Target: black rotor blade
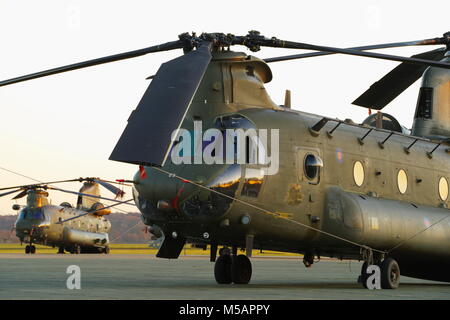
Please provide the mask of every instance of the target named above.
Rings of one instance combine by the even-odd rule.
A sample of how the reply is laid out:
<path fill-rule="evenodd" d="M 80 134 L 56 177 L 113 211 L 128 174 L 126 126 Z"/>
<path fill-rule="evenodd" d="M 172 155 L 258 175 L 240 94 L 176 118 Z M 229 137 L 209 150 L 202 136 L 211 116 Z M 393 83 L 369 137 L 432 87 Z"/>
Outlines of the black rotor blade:
<path fill-rule="evenodd" d="M 62 192 L 67 193 L 84 196 L 86 197 L 93 198 L 110 201 L 118 203 L 121 202 L 121 201 L 114 199 L 89 194 L 78 192 L 67 190 L 62 189 L 54 187 L 48 187 L 48 189 Z"/>
<path fill-rule="evenodd" d="M 92 214 L 98 211 L 99 211 L 113 207 L 123 204 L 130 204 L 128 203 L 134 200 L 132 199 L 128 199 L 130 200 L 122 201 L 120 202 L 109 206 L 103 207 L 97 210 L 93 211 L 86 212 L 80 215 L 64 220 L 56 222 L 56 224 L 61 224 L 68 221 L 80 218 L 89 214 Z"/>
<path fill-rule="evenodd" d="M 444 44 L 445 38 L 434 38 L 432 39 L 428 39 L 412 41 L 403 42 L 389 43 L 374 45 L 362 46 L 347 48 L 345 49 L 358 50 L 370 50 L 391 48 L 411 46 L 431 45 L 435 45 Z M 285 61 L 304 58 L 321 56 L 337 54 L 333 52 L 326 52 L 320 51 L 322 52 L 316 52 L 301 54 L 283 56 L 264 59 L 266 63 Z"/>
<path fill-rule="evenodd" d="M 112 184 L 116 184 L 121 186 L 125 186 L 132 187 L 132 185 L 128 184 L 126 184 L 120 180 L 121 181 L 114 181 L 102 179 L 100 179 L 101 181 L 106 182 Z"/>
<path fill-rule="evenodd" d="M 0 86 L 3 86 L 29 80 L 47 76 L 65 72 L 93 66 L 121 60 L 133 58 L 144 55 L 150 53 L 165 51 L 182 48 L 183 46 L 183 41 L 178 40 L 150 47 L 127 52 L 94 59 L 68 65 L 47 70 L 26 75 L 2 81 L 0 81 Z"/>
<path fill-rule="evenodd" d="M 106 182 L 99 179 L 94 179 L 95 182 L 101 185 L 105 188 L 111 192 L 117 197 L 121 198 L 124 196 L 125 192 L 109 183 Z"/>
<path fill-rule="evenodd" d="M 14 193 L 19 191 L 23 189 L 18 188 L 20 189 L 15 189 L 17 190 L 10 191 L 0 194 L 0 198 L 1 197 Z"/>
<path fill-rule="evenodd" d="M 407 62 L 420 65 L 438 67 L 448 69 L 450 69 L 450 63 L 429 60 L 391 55 L 376 53 L 372 52 L 360 51 L 352 49 L 345 49 L 333 47 L 313 45 L 311 44 L 288 41 L 281 40 L 275 39 L 268 39 L 261 42 L 261 45 L 272 47 L 286 48 L 295 49 L 305 49 L 310 50 L 330 52 L 358 56 L 394 61 L 403 62 Z"/>
<path fill-rule="evenodd" d="M 378 81 L 372 84 L 369 89 L 356 99 L 352 104 L 377 110 L 381 110 L 388 104 L 420 78 L 427 67 L 426 66 L 407 63 L 402 63 L 388 73 Z M 412 57 L 438 61 L 444 59 L 445 48 L 441 48 L 412 56 Z"/>
<path fill-rule="evenodd" d="M 16 200 L 22 198 L 26 196 L 28 192 L 28 189 L 27 189 L 25 190 L 24 190 L 20 193 L 14 197 L 13 196 L 12 200 Z"/>
<path fill-rule="evenodd" d="M 211 42 L 203 42 L 198 49 L 163 64 L 161 66 L 135 110 L 131 114 L 128 120 L 128 124 L 115 147 L 109 159 L 129 163 L 143 165 L 164 165 L 173 143 L 171 136 L 174 131 L 180 128 L 199 85 L 202 80 L 211 59 Z"/>
<path fill-rule="evenodd" d="M 69 182 L 73 182 L 80 181 L 79 177 L 78 179 L 73 179 L 56 181 L 48 182 L 44 182 L 36 184 L 32 184 L 19 186 L 10 187 L 0 188 L 0 192 L 2 190 L 5 190 L 17 188 L 30 188 L 34 187 L 47 185 L 52 184 L 64 183 Z"/>

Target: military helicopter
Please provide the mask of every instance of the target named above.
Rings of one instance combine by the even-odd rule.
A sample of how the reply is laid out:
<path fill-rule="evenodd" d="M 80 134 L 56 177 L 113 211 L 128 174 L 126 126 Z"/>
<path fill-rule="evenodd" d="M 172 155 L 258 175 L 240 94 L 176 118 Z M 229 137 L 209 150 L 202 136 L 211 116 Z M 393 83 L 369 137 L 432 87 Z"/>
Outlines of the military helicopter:
<path fill-rule="evenodd" d="M 264 37 L 255 30 L 244 36 L 219 33 L 181 34 L 177 40 L 142 49 L 64 66 L 0 82 L 0 86 L 161 51 L 183 49 L 184 55 L 162 64 L 135 110 L 109 159 L 139 165 L 139 170 L 133 178 L 133 196 L 145 224 L 159 227 L 166 237 L 156 256 L 176 260 L 187 240 L 210 245 L 210 261 L 215 262 L 214 277 L 219 284 L 246 284 L 251 280 L 252 268 L 250 259 L 253 248 L 303 254 L 304 265 L 310 267 L 317 256 L 364 261 L 359 280 L 366 287 L 368 265 L 380 266 L 382 288 L 398 288 L 401 275 L 432 280 L 449 281 L 450 256 L 449 193 L 450 161 L 450 32 L 436 38 L 342 49 Z M 360 125 L 348 119 L 344 121 L 291 109 L 289 92 L 283 105 L 274 103 L 263 86 L 273 78 L 268 63 L 318 56 L 334 53 L 397 61 L 402 63 L 367 90 L 354 104 L 379 111 L 421 76 L 422 80 L 412 131 L 406 130 L 390 114 L 374 113 Z M 270 47 L 312 50 L 316 52 L 264 59 L 231 50 L 234 45 L 243 45 L 255 53 L 262 47 Z M 441 48 L 409 57 L 404 57 L 370 52 L 366 50 L 418 45 L 445 45 Z M 278 139 L 258 151 L 259 142 L 248 132 L 261 129 L 279 133 Z M 269 174 L 267 162 L 254 161 L 260 156 L 266 161 L 269 156 L 279 155 L 278 170 Z M 204 163 L 205 154 L 218 161 Z M 244 139 L 236 139 L 239 130 L 244 131 Z M 206 137 L 200 128 L 211 130 Z M 224 153 L 232 155 L 231 159 L 223 159 Z M 246 254 L 238 254 L 239 249 L 245 250 Z"/>
<path fill-rule="evenodd" d="M 118 197 L 123 197 L 124 192 L 111 184 L 98 178 L 81 178 L 75 179 L 4 188 L 0 190 L 14 189 L 1 194 L 0 197 L 19 192 L 12 200 L 27 197 L 26 207 L 14 203 L 13 210 L 20 210 L 14 228 L 21 243 L 28 243 L 25 248 L 25 254 L 36 254 L 36 248 L 33 244 L 40 244 L 59 248 L 57 253 L 62 254 L 66 251 L 74 254 L 87 253 L 109 253 L 109 239 L 108 234 L 111 228 L 110 222 L 104 217 L 111 213 L 110 207 L 124 203 L 118 200 L 101 197 L 99 187 L 100 185 L 112 192 Z M 47 190 L 52 190 L 79 195 L 76 208 L 66 201 L 57 206 L 49 203 Z M 76 192 L 50 186 L 52 184 L 75 181 L 83 182 L 80 192 Z M 111 206 L 104 206 L 98 199 L 110 200 L 117 203 Z"/>

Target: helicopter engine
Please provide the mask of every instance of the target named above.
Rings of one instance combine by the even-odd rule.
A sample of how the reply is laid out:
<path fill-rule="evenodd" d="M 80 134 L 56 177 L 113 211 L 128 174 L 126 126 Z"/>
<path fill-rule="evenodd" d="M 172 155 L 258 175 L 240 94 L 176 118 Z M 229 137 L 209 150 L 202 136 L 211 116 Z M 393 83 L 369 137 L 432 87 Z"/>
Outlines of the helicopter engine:
<path fill-rule="evenodd" d="M 111 213 L 111 209 L 105 207 L 102 203 L 98 202 L 97 202 L 92 205 L 91 210 L 92 211 L 94 215 L 98 216 L 102 216 L 107 215 Z"/>
<path fill-rule="evenodd" d="M 422 83 L 419 94 L 416 109 L 412 131 L 412 135 L 425 137 L 433 139 L 448 139 L 450 136 L 450 72 L 442 68 L 428 67 L 422 77 Z M 447 51 L 442 62 L 450 62 L 450 51 Z"/>

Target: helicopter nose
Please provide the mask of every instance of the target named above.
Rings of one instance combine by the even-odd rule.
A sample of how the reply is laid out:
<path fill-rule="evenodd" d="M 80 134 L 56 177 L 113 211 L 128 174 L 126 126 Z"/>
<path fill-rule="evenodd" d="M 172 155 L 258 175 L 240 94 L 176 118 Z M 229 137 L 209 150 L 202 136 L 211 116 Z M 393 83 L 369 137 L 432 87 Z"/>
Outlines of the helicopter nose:
<path fill-rule="evenodd" d="M 137 172 L 134 178 L 135 187 L 140 197 L 150 202 L 161 212 L 171 212 L 178 209 L 178 204 L 180 199 L 191 186 L 174 177 L 150 167 L 145 167 L 144 169 L 140 168 L 139 172 Z"/>
<path fill-rule="evenodd" d="M 135 198 L 137 204 L 141 211 L 151 211 L 149 204 L 160 213 L 171 213 L 176 212 L 186 215 L 193 219 L 203 219 L 216 218 L 225 214 L 231 205 L 241 179 L 241 166 L 237 164 L 227 165 L 212 167 L 208 175 L 204 178 L 200 177 L 191 181 L 185 180 L 170 173 L 170 169 L 162 169 L 146 167 L 144 173 L 142 169 L 134 176 L 136 193 Z"/>

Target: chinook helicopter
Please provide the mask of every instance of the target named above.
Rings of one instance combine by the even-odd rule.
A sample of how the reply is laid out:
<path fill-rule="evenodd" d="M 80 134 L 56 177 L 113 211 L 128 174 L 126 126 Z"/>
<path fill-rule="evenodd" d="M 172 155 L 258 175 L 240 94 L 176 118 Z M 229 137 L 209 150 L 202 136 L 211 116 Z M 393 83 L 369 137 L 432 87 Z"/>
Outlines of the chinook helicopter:
<path fill-rule="evenodd" d="M 36 253 L 35 243 L 58 248 L 58 253 L 62 254 L 66 251 L 74 254 L 87 253 L 109 253 L 109 239 L 108 234 L 111 228 L 110 222 L 104 217 L 111 213 L 110 207 L 123 203 L 122 201 L 101 197 L 99 188 L 100 184 L 120 198 L 125 193 L 120 189 L 105 181 L 95 178 L 81 178 L 76 179 L 29 185 L 1 188 L 0 190 L 15 189 L 1 194 L 0 197 L 19 192 L 12 200 L 16 200 L 26 196 L 26 207 L 14 203 L 13 210 L 20 210 L 14 228 L 21 243 L 27 243 L 25 250 L 26 255 Z M 77 206 L 73 207 L 69 202 L 63 202 L 58 206 L 50 204 L 47 190 L 53 190 L 78 195 Z M 84 182 L 79 192 L 75 192 L 54 187 L 49 184 L 75 181 Z M 99 200 L 101 199 L 116 202 L 115 205 L 105 207 Z"/>
<path fill-rule="evenodd" d="M 245 284 L 250 281 L 252 272 L 251 258 L 252 248 L 303 254 L 304 266 L 311 267 L 316 256 L 363 261 L 359 282 L 366 286 L 368 265 L 380 266 L 381 288 L 398 288 L 401 275 L 429 280 L 450 281 L 450 225 L 448 208 L 450 167 L 450 32 L 436 38 L 342 49 L 264 37 L 259 32 L 251 31 L 245 36 L 217 33 L 181 34 L 178 40 L 146 48 L 60 67 L 0 82 L 0 86 L 161 51 L 183 49 L 184 55 L 162 64 L 135 110 L 109 159 L 139 165 L 139 170 L 133 178 L 133 196 L 145 224 L 159 227 L 166 237 L 156 257 L 177 259 L 187 240 L 210 245 L 210 261 L 215 262 L 214 277 L 219 284 Z M 422 82 L 411 132 L 402 127 L 394 117 L 380 112 L 372 115 L 361 124 L 293 110 L 288 93 L 284 105 L 274 103 L 263 86 L 272 79 L 270 63 L 324 55 L 335 53 L 396 61 L 401 63 L 356 100 L 354 104 L 376 110 L 381 109 L 422 76 Z M 231 50 L 234 45 L 242 45 L 254 52 L 266 47 L 312 50 L 316 52 L 264 59 Z M 368 52 L 373 49 L 442 44 L 444 47 L 407 57 Z M 261 129 L 278 132 L 260 154 L 254 147 L 261 144 L 248 133 Z M 275 159 L 279 155 L 277 170 L 269 173 L 267 161 L 255 162 L 259 155 L 266 161 L 269 154 Z M 217 161 L 204 163 L 205 151 Z M 198 127 L 211 130 L 206 137 Z M 244 131 L 244 139 L 237 139 L 239 130 Z M 246 254 L 238 254 L 238 249 L 245 250 Z M 232 158 L 222 159 L 225 153 Z M 223 246 L 217 256 L 218 246 Z"/>

